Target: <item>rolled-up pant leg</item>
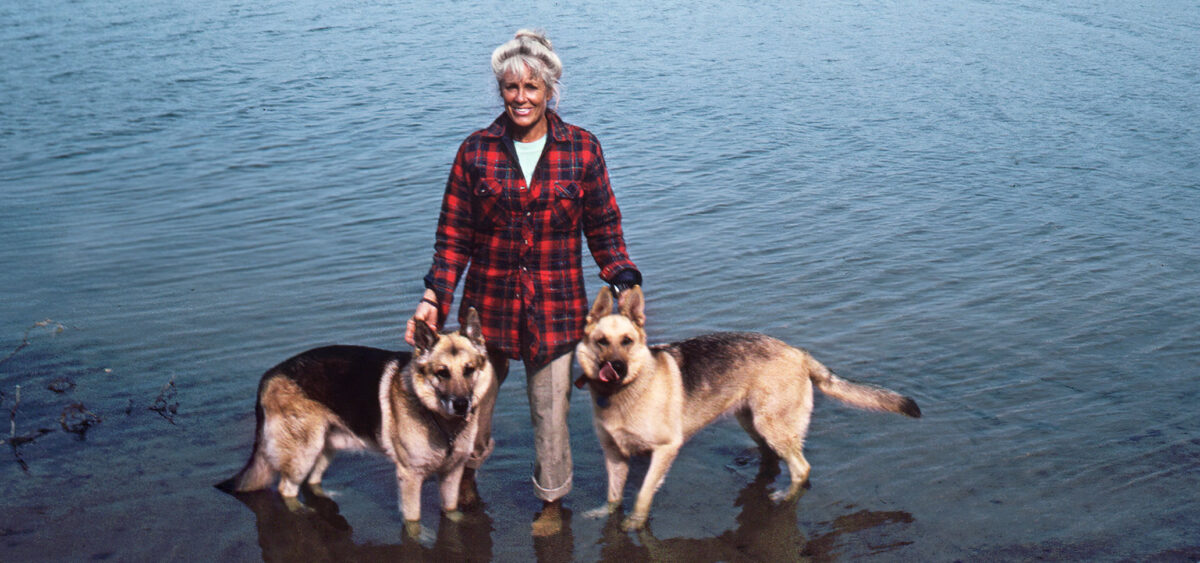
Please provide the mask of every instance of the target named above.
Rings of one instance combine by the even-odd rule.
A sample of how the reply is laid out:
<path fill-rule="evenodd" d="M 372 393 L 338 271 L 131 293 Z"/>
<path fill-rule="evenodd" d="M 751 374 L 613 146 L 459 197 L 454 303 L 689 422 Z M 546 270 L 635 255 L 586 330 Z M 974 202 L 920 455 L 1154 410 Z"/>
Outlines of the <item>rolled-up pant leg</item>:
<path fill-rule="evenodd" d="M 571 388 L 571 370 L 574 352 L 568 352 L 539 367 L 527 365 L 527 389 L 534 432 L 536 458 L 533 477 L 536 497 L 544 501 L 555 501 L 566 495 L 572 487 L 572 459 L 569 441 L 568 418 Z"/>
<path fill-rule="evenodd" d="M 466 464 L 470 469 L 478 469 L 493 451 L 495 442 L 492 438 L 492 419 L 500 386 L 508 376 L 509 359 L 502 353 L 489 350 L 488 355 L 494 371 L 493 381 L 490 387 L 485 393 L 478 407 L 478 428 L 473 449 Z"/>

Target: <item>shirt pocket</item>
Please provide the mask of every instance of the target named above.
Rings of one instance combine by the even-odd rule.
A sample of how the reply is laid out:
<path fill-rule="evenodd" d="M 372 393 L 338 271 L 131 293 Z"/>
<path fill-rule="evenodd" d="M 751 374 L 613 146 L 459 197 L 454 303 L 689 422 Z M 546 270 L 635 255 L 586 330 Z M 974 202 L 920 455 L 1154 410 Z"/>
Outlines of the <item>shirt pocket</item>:
<path fill-rule="evenodd" d="M 489 179 L 478 182 L 473 188 L 473 203 L 476 226 L 485 230 L 505 227 L 508 223 L 508 212 L 503 203 L 501 183 Z"/>
<path fill-rule="evenodd" d="M 554 230 L 565 231 L 577 231 L 579 227 L 583 204 L 583 190 L 577 182 L 566 182 L 556 181 L 553 185 L 553 200 L 551 208 L 551 225 Z"/>

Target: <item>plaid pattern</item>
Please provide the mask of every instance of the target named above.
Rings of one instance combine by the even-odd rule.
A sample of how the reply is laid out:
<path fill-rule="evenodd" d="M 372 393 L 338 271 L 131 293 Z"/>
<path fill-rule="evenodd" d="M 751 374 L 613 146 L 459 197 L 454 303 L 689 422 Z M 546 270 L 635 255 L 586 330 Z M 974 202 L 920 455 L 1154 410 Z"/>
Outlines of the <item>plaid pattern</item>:
<path fill-rule="evenodd" d="M 433 263 L 424 283 L 438 294 L 440 325 L 450 313 L 454 291 L 463 269 L 468 266 L 459 316 L 462 321 L 468 306 L 478 309 L 489 346 L 537 366 L 572 349 L 581 336 L 588 305 L 581 260 L 583 232 L 602 279 L 611 282 L 624 270 L 637 270 L 626 251 L 619 212 L 610 183 L 600 144 L 589 131 L 565 123 L 552 111 L 547 109 L 548 129 L 546 144 L 530 185 L 526 185 L 506 131 L 508 120 L 503 113 L 489 128 L 472 133 L 460 146 L 447 183 L 435 240 Z"/>

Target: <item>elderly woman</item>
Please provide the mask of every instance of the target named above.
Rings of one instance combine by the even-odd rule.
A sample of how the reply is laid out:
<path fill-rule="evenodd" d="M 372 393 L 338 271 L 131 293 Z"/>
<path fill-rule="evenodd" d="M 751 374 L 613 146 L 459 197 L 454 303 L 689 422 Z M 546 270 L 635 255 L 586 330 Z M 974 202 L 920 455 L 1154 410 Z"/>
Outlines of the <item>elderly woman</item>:
<path fill-rule="evenodd" d="M 460 506 L 478 503 L 474 472 L 492 451 L 491 420 L 498 386 L 507 376 L 509 359 L 521 359 L 525 366 L 536 456 L 532 485 L 545 506 L 534 521 L 534 534 L 551 534 L 561 529 L 561 500 L 572 487 L 572 465 L 567 422 L 574 345 L 581 337 L 588 306 L 582 267 L 581 231 L 603 279 L 619 290 L 642 282 L 640 274 L 627 254 L 618 210 L 599 141 L 586 130 L 564 122 L 547 104 L 558 97 L 562 66 L 548 39 L 540 33 L 522 30 L 492 53 L 492 65 L 505 111 L 487 128 L 473 133 L 461 144 L 449 175 L 436 234 L 433 263 L 425 279 L 426 290 L 407 328 L 406 338 L 411 344 L 414 321 L 440 328 L 449 313 L 460 274 L 469 264 L 459 314 L 471 307 L 478 309 L 498 384 L 479 407 L 480 427 L 473 454 L 462 481 Z"/>

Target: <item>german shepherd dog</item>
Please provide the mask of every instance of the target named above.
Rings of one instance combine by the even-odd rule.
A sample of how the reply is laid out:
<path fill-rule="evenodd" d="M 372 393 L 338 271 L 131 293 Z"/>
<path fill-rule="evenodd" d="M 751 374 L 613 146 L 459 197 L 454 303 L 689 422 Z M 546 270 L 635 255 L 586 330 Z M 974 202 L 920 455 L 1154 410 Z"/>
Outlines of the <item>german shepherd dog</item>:
<path fill-rule="evenodd" d="M 268 370 L 260 381 L 255 411 L 257 421 L 253 451 L 243 470 L 216 487 L 232 493 L 267 488 L 279 473 L 278 490 L 289 509 L 300 512 L 310 511 L 297 498 L 300 485 L 305 480 L 314 494 L 324 496 L 320 481 L 336 452 L 370 450 L 384 453 L 395 463 L 401 510 L 409 532 L 420 531 L 420 492 L 423 481 L 434 474 L 439 478 L 442 508 L 450 519 L 462 517 L 457 508 L 460 480 L 478 428 L 476 409 L 489 387 L 495 385 L 476 310 L 470 309 L 464 328 L 453 333 L 437 334 L 422 322 L 416 323 L 414 352 L 396 352 L 360 346 L 332 346 L 308 350 Z"/>
<path fill-rule="evenodd" d="M 607 505 L 588 514 L 597 517 L 615 512 L 620 505 L 631 455 L 650 454 L 650 463 L 632 513 L 621 524 L 628 531 L 645 525 L 653 497 L 684 442 L 720 416 L 732 413 L 761 449 L 764 468 L 777 468 L 780 457 L 787 462 L 791 480 L 790 487 L 771 496 L 777 502 L 797 499 L 812 469 L 801 453 L 813 406 L 813 385 L 834 398 L 859 408 L 901 413 L 918 419 L 922 413 L 911 398 L 880 388 L 843 381 L 806 352 L 758 333 L 717 333 L 652 347 L 646 345 L 644 297 L 639 286 L 621 293 L 615 310 L 611 291 L 603 287 L 587 317 L 583 337 L 575 351 L 583 373 L 575 385 L 588 385 L 594 400 L 593 421 L 605 458 L 608 480 Z"/>

